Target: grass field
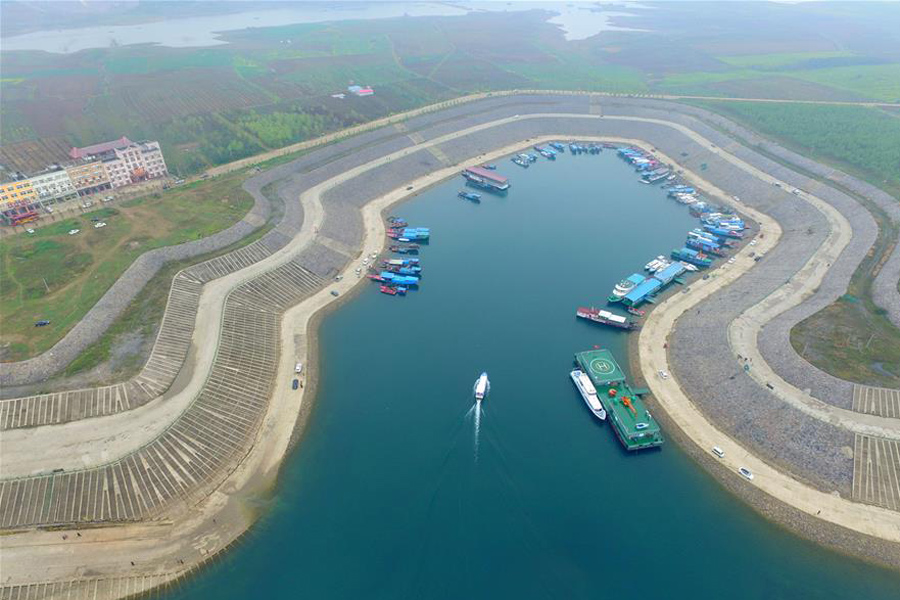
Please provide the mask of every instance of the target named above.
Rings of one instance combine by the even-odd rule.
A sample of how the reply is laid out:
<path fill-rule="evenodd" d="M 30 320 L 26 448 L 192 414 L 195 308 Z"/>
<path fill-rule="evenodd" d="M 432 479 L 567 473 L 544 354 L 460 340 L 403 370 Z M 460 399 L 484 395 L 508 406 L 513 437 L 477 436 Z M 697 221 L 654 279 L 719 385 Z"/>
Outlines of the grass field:
<path fill-rule="evenodd" d="M 59 340 L 96 302 L 128 266 L 141 254 L 151 249 L 176 244 L 210 235 L 240 220 L 252 205 L 252 198 L 240 188 L 241 176 L 228 176 L 123 203 L 112 208 L 103 208 L 38 229 L 35 234 L 22 234 L 6 238 L 0 244 L 0 262 L 3 285 L 0 291 L 0 319 L 4 323 L 0 338 L 3 361 L 20 360 L 43 352 Z M 90 218 L 99 218 L 108 224 L 105 228 L 95 229 Z M 46 327 L 35 327 L 33 323 L 44 318 L 52 322 Z M 68 235 L 70 229 L 81 229 L 77 235 Z"/>

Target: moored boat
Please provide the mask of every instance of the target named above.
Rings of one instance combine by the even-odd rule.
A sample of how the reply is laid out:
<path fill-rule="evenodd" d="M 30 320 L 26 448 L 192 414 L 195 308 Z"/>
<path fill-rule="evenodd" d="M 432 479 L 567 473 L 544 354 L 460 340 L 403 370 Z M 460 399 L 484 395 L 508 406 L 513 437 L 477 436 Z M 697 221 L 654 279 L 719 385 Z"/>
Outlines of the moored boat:
<path fill-rule="evenodd" d="M 595 417 L 602 421 L 606 421 L 607 413 L 599 398 L 595 388 L 589 377 L 578 368 L 570 372 L 570 376 L 588 408 Z"/>
<path fill-rule="evenodd" d="M 632 330 L 637 328 L 637 324 L 629 320 L 625 317 L 608 311 L 591 307 L 579 307 L 576 311 L 576 316 L 594 322 L 626 330 Z"/>

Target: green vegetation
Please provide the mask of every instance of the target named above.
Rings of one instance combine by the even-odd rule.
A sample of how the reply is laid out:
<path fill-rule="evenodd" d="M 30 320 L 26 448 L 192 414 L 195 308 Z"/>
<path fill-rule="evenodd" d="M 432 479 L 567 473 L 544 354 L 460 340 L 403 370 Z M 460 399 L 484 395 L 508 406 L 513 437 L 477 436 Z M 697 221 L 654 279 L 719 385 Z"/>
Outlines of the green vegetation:
<path fill-rule="evenodd" d="M 900 198 L 900 120 L 880 110 L 866 107 L 742 102 L 719 102 L 711 100 L 694 103 L 732 117 L 765 135 L 775 138 L 801 153 L 815 157 L 862 178 Z"/>
<path fill-rule="evenodd" d="M 0 278 L 4 282 L 0 294 L 0 320 L 4 324 L 0 338 L 4 360 L 20 360 L 44 351 L 58 341 L 97 301 L 128 266 L 141 254 L 151 249 L 176 244 L 210 235 L 238 221 L 252 207 L 252 198 L 239 187 L 243 177 L 232 175 L 121 203 L 115 208 L 104 208 L 40 228 L 33 234 L 21 234 L 5 238 L 0 244 Z M 107 226 L 99 229 L 94 228 L 91 218 L 103 219 Z M 51 320 L 51 325 L 36 328 L 33 323 L 43 319 Z M 80 229 L 76 235 L 67 234 L 71 229 Z"/>
<path fill-rule="evenodd" d="M 811 60 L 831 59 L 835 58 L 852 57 L 852 53 L 844 51 L 832 51 L 828 52 L 809 52 L 787 53 L 758 54 L 716 57 L 721 61 L 734 67 L 743 68 L 768 69 L 801 65 Z"/>

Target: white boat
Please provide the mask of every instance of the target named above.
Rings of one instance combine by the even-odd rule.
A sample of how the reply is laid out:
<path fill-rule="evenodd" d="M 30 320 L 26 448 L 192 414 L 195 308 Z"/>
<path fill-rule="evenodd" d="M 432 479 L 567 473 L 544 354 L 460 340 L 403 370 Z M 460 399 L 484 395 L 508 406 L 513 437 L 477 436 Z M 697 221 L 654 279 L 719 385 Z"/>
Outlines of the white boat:
<path fill-rule="evenodd" d="M 698 269 L 695 265 L 681 261 L 681 265 L 685 267 L 685 269 L 689 271 L 694 272 L 698 271 Z"/>
<path fill-rule="evenodd" d="M 576 369 L 571 372 L 570 376 L 581 395 L 585 403 L 594 415 L 596 417 L 601 420 L 605 420 L 607 415 L 605 409 L 600 401 L 595 388 L 588 376 L 580 370 Z"/>
<path fill-rule="evenodd" d="M 477 401 L 484 400 L 490 389 L 490 383 L 486 372 L 483 372 L 476 381 L 474 387 L 474 395 Z"/>
<path fill-rule="evenodd" d="M 655 259 L 644 266 L 645 270 L 648 270 L 652 272 L 655 271 L 658 266 L 660 261 L 657 259 Z"/>

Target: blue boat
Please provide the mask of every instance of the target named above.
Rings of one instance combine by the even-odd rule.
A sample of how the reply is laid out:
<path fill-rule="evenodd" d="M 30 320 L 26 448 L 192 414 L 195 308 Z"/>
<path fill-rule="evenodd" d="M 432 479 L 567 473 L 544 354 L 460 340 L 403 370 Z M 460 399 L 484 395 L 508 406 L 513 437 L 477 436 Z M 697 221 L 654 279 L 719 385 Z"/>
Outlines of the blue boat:
<path fill-rule="evenodd" d="M 414 286 L 418 286 L 419 278 L 415 276 L 397 274 L 390 271 L 382 271 L 379 275 L 383 281 L 396 285 L 409 287 Z"/>
<path fill-rule="evenodd" d="M 463 191 L 458 191 L 458 197 L 475 202 L 480 202 L 481 195 L 476 193 Z"/>
<path fill-rule="evenodd" d="M 671 253 L 671 257 L 697 266 L 703 268 L 709 267 L 713 261 L 698 251 L 685 247 L 684 248 L 673 250 Z"/>
<path fill-rule="evenodd" d="M 703 228 L 707 231 L 717 236 L 722 237 L 739 239 L 743 239 L 743 232 L 736 230 L 724 229 L 710 225 L 704 224 Z"/>
<path fill-rule="evenodd" d="M 565 146 L 561 143 L 557 142 L 550 142 L 549 145 L 556 150 L 560 151 L 561 152 L 565 150 Z"/>

